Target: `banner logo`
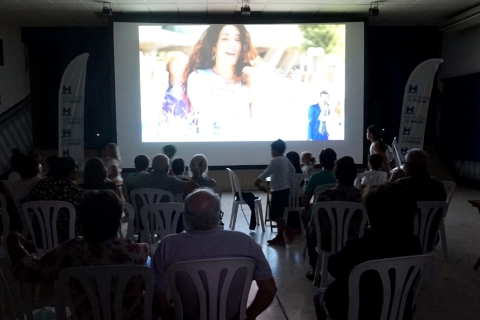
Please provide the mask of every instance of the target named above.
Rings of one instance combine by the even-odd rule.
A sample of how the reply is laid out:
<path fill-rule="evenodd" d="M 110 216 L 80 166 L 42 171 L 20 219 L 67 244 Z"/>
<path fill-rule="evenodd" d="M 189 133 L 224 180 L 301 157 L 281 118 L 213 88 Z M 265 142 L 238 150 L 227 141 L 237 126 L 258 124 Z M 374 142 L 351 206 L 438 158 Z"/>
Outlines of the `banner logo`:
<path fill-rule="evenodd" d="M 63 150 L 62 152 L 62 156 L 65 157 L 69 157 L 70 154 L 68 148 L 67 150 Z"/>
<path fill-rule="evenodd" d="M 62 89 L 62 94 L 72 94 L 71 90 L 71 86 L 63 86 Z"/>
<path fill-rule="evenodd" d="M 403 132 L 402 136 L 403 135 L 410 135 L 411 133 L 411 127 L 404 127 Z"/>
<path fill-rule="evenodd" d="M 408 93 L 410 93 L 417 94 L 418 86 L 419 85 L 409 85 Z"/>
<path fill-rule="evenodd" d="M 408 106 L 407 105 L 405 114 L 414 114 L 414 111 L 415 107 L 413 106 Z"/>
<path fill-rule="evenodd" d="M 71 108 L 64 108 L 66 107 L 62 108 L 62 116 L 71 116 Z"/>
<path fill-rule="evenodd" d="M 404 157 L 406 155 L 409 149 L 407 148 L 401 148 L 401 153 Z"/>
<path fill-rule="evenodd" d="M 70 137 L 71 131 L 70 129 L 62 129 L 62 137 L 66 137 L 66 138 Z"/>

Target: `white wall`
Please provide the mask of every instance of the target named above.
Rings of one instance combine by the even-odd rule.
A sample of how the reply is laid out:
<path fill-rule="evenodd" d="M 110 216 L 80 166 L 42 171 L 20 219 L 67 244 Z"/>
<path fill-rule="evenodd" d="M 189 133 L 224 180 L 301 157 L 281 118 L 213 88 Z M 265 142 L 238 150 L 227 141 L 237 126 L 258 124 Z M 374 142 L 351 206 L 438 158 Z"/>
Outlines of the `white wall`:
<path fill-rule="evenodd" d="M 0 25 L 0 38 L 3 42 L 4 65 L 0 67 L 0 93 L 1 99 L 0 114 L 26 97 L 30 93 L 29 84 L 29 78 L 25 68 L 25 51 L 23 42 L 21 40 L 21 31 L 20 27 L 8 26 L 4 26 Z"/>
<path fill-rule="evenodd" d="M 441 66 L 440 73 L 440 79 L 448 78 L 475 73 L 480 72 L 480 25 L 472 28 L 457 32 L 446 32 L 443 34 L 442 55 L 444 62 Z"/>

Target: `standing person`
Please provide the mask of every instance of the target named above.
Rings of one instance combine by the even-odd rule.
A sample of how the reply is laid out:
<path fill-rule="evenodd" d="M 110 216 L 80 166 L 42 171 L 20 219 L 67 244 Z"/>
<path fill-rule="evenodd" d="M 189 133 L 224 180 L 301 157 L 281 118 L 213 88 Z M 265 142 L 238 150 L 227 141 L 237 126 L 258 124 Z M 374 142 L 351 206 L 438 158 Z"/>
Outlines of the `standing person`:
<path fill-rule="evenodd" d="M 251 42 L 250 35 L 244 25 L 209 25 L 195 45 L 184 73 L 184 92 L 188 97 L 190 104 L 190 110 L 198 120 L 198 127 L 199 133 L 208 137 L 218 137 L 238 133 L 237 129 L 244 128 L 245 122 L 251 115 L 251 108 L 253 97 L 251 89 L 252 83 L 252 77 L 255 72 L 254 68 L 258 63 L 258 55 Z"/>
<path fill-rule="evenodd" d="M 316 162 L 316 158 L 314 157 L 313 156 L 311 152 L 305 151 L 301 153 L 301 160 L 302 168 L 302 172 L 307 175 L 310 176 L 313 174 L 314 166 Z"/>
<path fill-rule="evenodd" d="M 169 145 L 165 145 L 162 150 L 163 152 L 163 154 L 167 156 L 169 160 L 169 164 L 171 165 L 173 160 L 175 159 L 175 155 L 177 151 L 176 147 L 174 145 L 170 144 Z"/>
<path fill-rule="evenodd" d="M 303 173 L 300 162 L 300 157 L 298 153 L 294 151 L 293 151 L 286 153 L 286 158 L 288 158 L 294 167 L 295 169 L 295 173 Z"/>
<path fill-rule="evenodd" d="M 329 93 L 326 91 L 322 91 L 319 98 L 319 102 L 309 107 L 308 114 L 309 125 L 308 126 L 308 140 L 328 140 L 328 133 L 326 127 L 326 118 L 330 115 L 329 102 Z"/>
<path fill-rule="evenodd" d="M 107 144 L 105 149 L 106 153 L 105 166 L 106 164 L 108 174 L 108 178 L 118 186 L 123 184 L 123 179 L 121 175 L 122 169 L 121 162 L 121 158 L 119 148 L 114 142 Z"/>
<path fill-rule="evenodd" d="M 271 143 L 271 153 L 272 159 L 264 172 L 258 176 L 255 181 L 255 185 L 259 184 L 261 180 L 271 176 L 270 188 L 271 192 L 270 211 L 270 219 L 277 223 L 278 234 L 274 239 L 266 241 L 269 245 L 285 245 L 284 233 L 285 229 L 285 224 L 283 216 L 286 207 L 288 207 L 288 201 L 290 190 L 290 175 L 295 173 L 295 169 L 291 162 L 283 155 L 287 146 L 284 141 L 279 139 Z"/>
<path fill-rule="evenodd" d="M 389 180 L 391 175 L 390 173 L 391 169 L 390 162 L 393 158 L 393 156 L 390 150 L 388 145 L 382 140 L 382 129 L 375 125 L 371 125 L 367 128 L 366 137 L 371 143 L 369 151 L 371 155 L 374 154 L 378 154 L 382 156 L 383 160 L 382 166 L 383 170 L 387 173 L 387 177 Z"/>

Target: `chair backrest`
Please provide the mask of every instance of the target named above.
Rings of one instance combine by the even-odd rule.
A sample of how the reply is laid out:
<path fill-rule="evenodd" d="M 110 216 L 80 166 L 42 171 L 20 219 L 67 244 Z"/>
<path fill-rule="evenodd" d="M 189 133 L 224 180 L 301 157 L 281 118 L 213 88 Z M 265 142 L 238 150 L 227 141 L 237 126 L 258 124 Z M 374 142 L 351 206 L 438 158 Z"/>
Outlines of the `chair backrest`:
<path fill-rule="evenodd" d="M 360 185 L 362 181 L 362 178 L 366 178 L 366 186 L 368 187 L 374 185 L 380 184 L 386 181 L 387 179 L 387 173 L 382 171 L 366 171 L 366 172 L 358 174 L 355 183 L 355 187 L 360 188 Z"/>
<path fill-rule="evenodd" d="M 8 213 L 5 209 L 1 208 L 0 209 L 0 217 L 2 224 L 2 228 L 0 231 L 0 242 L 4 247 L 4 251 L 7 255 L 6 238 L 10 232 L 10 219 Z"/>
<path fill-rule="evenodd" d="M 417 210 L 414 221 L 414 233 L 420 240 L 422 248 L 422 253 L 426 253 L 432 251 L 436 235 L 438 234 L 441 223 L 443 223 L 448 207 L 448 203 L 441 201 L 419 201 L 417 204 Z"/>
<path fill-rule="evenodd" d="M 66 307 L 69 307 L 72 314 L 72 319 L 78 319 L 73 301 L 74 297 L 70 289 L 70 279 L 74 279 L 78 281 L 85 291 L 91 306 L 93 313 L 93 319 L 98 320 L 122 319 L 122 304 L 128 282 L 133 278 L 138 281 L 142 277 L 145 284 L 145 291 L 137 293 L 143 296 L 143 320 L 152 320 L 152 306 L 155 276 L 150 268 L 143 266 L 109 265 L 110 266 L 95 266 L 68 268 L 61 271 L 55 285 L 55 306 L 57 319 L 62 320 L 66 320 Z M 113 279 L 118 279 L 116 287 L 112 286 Z"/>
<path fill-rule="evenodd" d="M 421 255 L 369 261 L 359 264 L 350 272 L 349 281 L 349 301 L 348 320 L 355 320 L 359 318 L 360 298 L 360 278 L 364 272 L 372 270 L 377 272 L 381 280 L 383 289 L 383 299 L 380 320 L 393 320 L 404 319 L 404 311 L 408 308 L 413 308 L 413 305 L 406 306 L 408 296 L 411 292 L 414 294 L 412 303 L 415 303 L 415 297 L 423 273 L 428 265 L 433 262 L 433 255 Z"/>
<path fill-rule="evenodd" d="M 308 175 L 299 173 L 294 173 L 290 175 L 290 185 L 289 204 L 289 208 L 299 208 L 303 206 L 299 200 L 299 199 L 303 194 L 303 190 L 302 185 L 309 177 Z"/>
<path fill-rule="evenodd" d="M 358 231 L 354 232 L 360 237 L 362 237 L 366 227 L 367 221 L 367 216 L 363 204 L 355 202 L 335 201 L 323 201 L 321 202 L 315 202 L 312 211 L 318 246 L 320 246 L 321 240 L 321 231 L 319 214 L 321 209 L 324 209 L 327 213 L 331 228 L 331 251 L 329 252 L 335 253 L 341 250 L 345 245 L 349 237 L 348 238 L 350 222 L 355 212 L 361 211 L 362 219 Z"/>
<path fill-rule="evenodd" d="M 140 215 L 144 230 L 149 233 L 150 245 L 155 243 L 155 235 L 159 235 L 160 239 L 163 239 L 167 235 L 176 233 L 179 219 L 184 209 L 184 203 L 159 203 L 155 204 L 144 205 L 140 211 Z"/>
<path fill-rule="evenodd" d="M 329 190 L 334 188 L 338 185 L 335 183 L 333 184 L 324 184 L 319 186 L 315 188 L 314 192 L 314 196 L 313 201 L 315 202 L 317 198 L 319 193 L 325 190 Z"/>
<path fill-rule="evenodd" d="M 394 156 L 397 168 L 398 167 L 400 167 L 402 165 L 403 157 L 401 154 L 399 146 L 398 147 L 397 137 L 395 137 L 392 143 L 392 147 L 394 151 Z"/>
<path fill-rule="evenodd" d="M 253 278 L 253 274 L 255 267 L 255 261 L 245 258 L 226 258 L 224 259 L 218 259 L 200 260 L 177 263 L 170 265 L 167 269 L 167 275 L 169 286 L 173 295 L 175 307 L 176 320 L 184 319 L 183 310 L 189 310 L 188 301 L 182 300 L 180 294 L 183 290 L 187 290 L 187 288 L 179 288 L 177 285 L 177 276 L 189 277 L 195 286 L 198 295 L 200 320 L 226 320 L 226 312 L 232 310 L 227 310 L 227 297 L 235 275 L 242 269 L 246 270 L 241 297 L 239 315 L 239 319 L 245 319 L 246 315 L 246 309 L 248 296 Z M 196 291 L 190 290 L 189 293 L 194 295 Z M 196 301 L 195 296 L 191 297 Z M 223 276 L 223 284 L 221 281 Z M 221 287 L 218 286 L 222 283 Z"/>
<path fill-rule="evenodd" d="M 123 207 L 125 215 L 127 218 L 127 227 L 126 238 L 129 239 L 133 239 L 134 235 L 135 228 L 134 225 L 134 215 L 135 217 L 134 207 L 130 204 L 126 202 L 123 202 Z M 124 238 L 120 227 L 118 234 L 119 233 L 119 238 Z"/>
<path fill-rule="evenodd" d="M 442 181 L 446 192 L 447 193 L 447 197 L 446 201 L 449 205 L 450 203 L 456 188 L 456 183 L 452 181 Z"/>
<path fill-rule="evenodd" d="M 48 251 L 58 246 L 57 220 L 60 209 L 67 209 L 69 213 L 69 238 L 75 237 L 75 229 L 76 211 L 74 207 L 71 203 L 63 201 L 34 201 L 30 202 L 27 202 L 22 205 L 22 212 L 29 231 L 32 235 L 35 235 L 32 224 L 33 217 L 36 217 L 40 227 L 43 246 L 41 250 Z M 37 255 L 39 254 L 38 247 L 35 236 L 32 237 L 37 251 Z M 33 216 L 30 215 L 33 210 Z"/>
<path fill-rule="evenodd" d="M 0 209 L 5 209 L 6 211 L 7 207 L 7 203 L 6 199 L 3 194 L 0 194 Z"/>
<path fill-rule="evenodd" d="M 238 193 L 238 196 L 239 200 L 243 202 L 244 201 L 242 195 L 240 184 L 238 177 L 230 168 L 226 168 L 226 169 L 228 172 L 230 179 L 231 186 L 232 190 L 232 194 L 234 197 L 235 199 L 235 193 L 239 192 Z"/>
<path fill-rule="evenodd" d="M 150 188 L 138 188 L 131 191 L 130 196 L 130 201 L 134 208 L 135 213 L 135 217 L 134 219 L 136 227 L 136 231 L 138 232 L 140 223 L 139 224 L 140 218 L 139 214 L 142 206 L 149 204 L 153 204 L 163 202 L 175 202 L 175 197 L 172 192 L 160 189 Z"/>

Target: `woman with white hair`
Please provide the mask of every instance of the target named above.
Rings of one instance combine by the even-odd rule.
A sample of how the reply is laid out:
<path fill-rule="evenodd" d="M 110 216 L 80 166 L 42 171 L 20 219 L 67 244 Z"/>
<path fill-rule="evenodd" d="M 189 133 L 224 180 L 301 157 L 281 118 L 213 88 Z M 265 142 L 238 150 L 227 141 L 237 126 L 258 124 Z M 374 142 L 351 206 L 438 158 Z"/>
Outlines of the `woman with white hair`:
<path fill-rule="evenodd" d="M 207 158 L 202 154 L 198 154 L 193 156 L 190 162 L 190 170 L 192 174 L 192 180 L 198 183 L 199 187 L 204 187 L 215 188 L 217 184 L 215 180 L 208 177 L 207 175 L 208 165 Z"/>

